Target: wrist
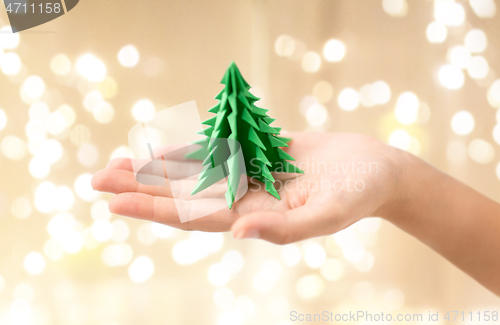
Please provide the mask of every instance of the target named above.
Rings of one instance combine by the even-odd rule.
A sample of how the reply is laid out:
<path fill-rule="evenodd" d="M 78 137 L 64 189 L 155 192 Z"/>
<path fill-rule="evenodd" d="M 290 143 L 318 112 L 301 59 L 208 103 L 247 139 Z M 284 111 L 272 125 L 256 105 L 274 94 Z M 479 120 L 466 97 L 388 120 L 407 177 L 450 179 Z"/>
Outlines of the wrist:
<path fill-rule="evenodd" d="M 411 204 L 413 195 L 411 193 L 420 182 L 417 178 L 425 177 L 425 172 L 430 166 L 417 157 L 410 153 L 396 148 L 390 147 L 388 159 L 390 161 L 385 194 L 384 199 L 376 211 L 376 215 L 394 224 L 401 219 L 411 214 Z"/>

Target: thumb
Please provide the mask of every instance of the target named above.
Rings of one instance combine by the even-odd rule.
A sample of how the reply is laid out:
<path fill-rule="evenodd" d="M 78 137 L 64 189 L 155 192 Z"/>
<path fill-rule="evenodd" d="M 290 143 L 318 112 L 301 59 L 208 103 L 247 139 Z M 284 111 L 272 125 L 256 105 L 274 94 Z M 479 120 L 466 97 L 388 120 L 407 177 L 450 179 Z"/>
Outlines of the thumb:
<path fill-rule="evenodd" d="M 331 220 L 324 208 L 319 208 L 302 206 L 302 207 L 285 212 L 271 212 L 267 211 L 251 213 L 240 217 L 233 225 L 231 229 L 235 239 L 254 238 L 259 238 L 273 243 L 282 245 L 314 237 L 329 234 L 328 230 L 333 227 Z"/>

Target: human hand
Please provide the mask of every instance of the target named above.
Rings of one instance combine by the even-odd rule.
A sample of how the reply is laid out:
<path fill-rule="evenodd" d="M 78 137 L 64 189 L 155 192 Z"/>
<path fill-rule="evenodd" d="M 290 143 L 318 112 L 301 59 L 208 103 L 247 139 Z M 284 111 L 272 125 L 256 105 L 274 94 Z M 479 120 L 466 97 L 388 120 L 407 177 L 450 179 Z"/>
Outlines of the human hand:
<path fill-rule="evenodd" d="M 109 208 L 112 213 L 161 223 L 184 230 L 217 231 L 232 231 L 235 238 L 259 238 L 278 244 L 285 244 L 313 237 L 335 233 L 366 217 L 375 215 L 381 216 L 389 210 L 398 197 L 397 185 L 398 175 L 397 162 L 401 151 L 365 135 L 341 133 L 287 133 L 285 136 L 293 138 L 286 151 L 297 160 L 293 163 L 304 171 L 304 174 L 275 173 L 276 185 L 282 200 L 278 200 L 268 193 L 261 184 L 250 179 L 247 193 L 233 205 L 232 209 L 225 209 L 201 218 L 183 223 L 180 222 L 172 194 L 168 186 L 146 185 L 137 182 L 133 172 L 131 159 L 120 158 L 111 161 L 105 169 L 96 173 L 92 180 L 92 186 L 97 190 L 117 194 L 109 201 Z"/>

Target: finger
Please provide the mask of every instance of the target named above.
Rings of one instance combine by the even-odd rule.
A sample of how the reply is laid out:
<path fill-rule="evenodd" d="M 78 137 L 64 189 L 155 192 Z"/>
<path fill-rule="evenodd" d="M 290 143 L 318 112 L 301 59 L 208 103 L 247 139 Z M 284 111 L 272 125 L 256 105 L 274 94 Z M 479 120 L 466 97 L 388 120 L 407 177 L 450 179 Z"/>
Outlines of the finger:
<path fill-rule="evenodd" d="M 106 169 L 121 169 L 131 171 L 133 171 L 132 163 L 130 158 L 116 158 L 109 161 L 106 167 Z"/>
<path fill-rule="evenodd" d="M 167 181 L 163 178 L 163 185 L 147 185 L 141 184 L 137 181 L 133 172 L 121 169 L 104 169 L 93 175 L 91 182 L 93 188 L 98 191 L 113 193 L 115 194 L 129 192 L 138 192 L 152 195 L 170 197 L 172 193 L 169 186 L 167 186 Z"/>
<path fill-rule="evenodd" d="M 202 162 L 189 160 L 182 161 L 166 160 L 165 159 L 161 161 L 164 166 L 167 175 L 169 179 L 183 179 L 201 173 L 203 167 L 201 163 Z M 134 171 L 149 174 L 152 172 L 147 168 L 142 168 L 152 160 L 123 158 L 117 158 L 110 161 L 106 167 L 106 169 L 119 169 L 134 172 Z"/>
<path fill-rule="evenodd" d="M 286 244 L 318 236 L 326 235 L 334 232 L 335 224 L 332 217 L 331 208 L 304 205 L 302 207 L 284 212 L 258 212 L 252 213 L 242 216 L 233 224 L 232 229 L 233 235 L 235 239 L 252 238 L 259 238 L 277 244 Z"/>
<path fill-rule="evenodd" d="M 225 200 L 220 201 L 210 200 L 183 201 L 170 198 L 158 197 L 140 193 L 123 193 L 115 196 L 109 201 L 109 208 L 112 213 L 116 214 L 160 223 L 185 230 L 218 231 L 228 231 L 236 217 L 235 213 L 227 208 Z M 192 220 L 187 219 L 197 213 L 206 214 L 214 208 L 214 204 L 221 209 L 205 216 Z M 183 223 L 181 217 L 188 221 Z"/>
<path fill-rule="evenodd" d="M 194 195 L 190 195 L 198 182 L 196 178 L 173 181 L 168 181 L 163 177 L 155 177 L 155 184 L 161 184 L 162 181 L 164 185 L 146 185 L 137 182 L 133 172 L 119 169 L 106 169 L 98 172 L 92 177 L 92 185 L 95 190 L 117 194 L 131 192 L 143 193 L 155 196 L 170 197 L 186 200 L 192 200 L 208 198 L 224 198 L 224 194 L 227 190 L 227 184 L 222 181 L 214 184 L 208 188 Z"/>

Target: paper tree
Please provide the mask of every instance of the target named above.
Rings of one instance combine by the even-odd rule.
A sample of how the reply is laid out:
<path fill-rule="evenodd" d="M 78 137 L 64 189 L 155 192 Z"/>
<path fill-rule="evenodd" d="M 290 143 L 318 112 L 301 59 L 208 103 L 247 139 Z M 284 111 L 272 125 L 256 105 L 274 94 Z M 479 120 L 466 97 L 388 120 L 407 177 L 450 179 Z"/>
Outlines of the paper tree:
<path fill-rule="evenodd" d="M 226 177 L 227 177 L 228 189 L 225 196 L 228 207 L 231 208 L 234 203 L 241 175 L 246 173 L 250 177 L 264 184 L 266 191 L 278 199 L 281 199 L 274 185 L 275 179 L 270 172 L 304 173 L 301 169 L 289 163 L 288 160 L 294 161 L 295 159 L 279 147 L 288 147 L 288 143 L 291 139 L 278 136 L 282 128 L 269 126 L 275 119 L 271 118 L 266 114 L 267 110 L 253 105 L 259 98 L 249 92 L 250 86 L 244 79 L 235 63 L 232 61 L 221 82 L 225 88 L 215 97 L 219 102 L 208 111 L 217 115 L 201 123 L 209 127 L 197 133 L 208 136 L 207 138 L 196 142 L 201 148 L 187 155 L 186 158 L 202 160 L 203 170 L 198 178 L 198 182 L 192 192 L 193 195 L 203 190 Z M 244 160 L 244 164 L 239 160 L 241 156 L 233 154 L 238 150 L 240 145 Z M 221 174 L 221 163 L 223 172 Z"/>

